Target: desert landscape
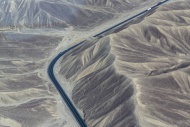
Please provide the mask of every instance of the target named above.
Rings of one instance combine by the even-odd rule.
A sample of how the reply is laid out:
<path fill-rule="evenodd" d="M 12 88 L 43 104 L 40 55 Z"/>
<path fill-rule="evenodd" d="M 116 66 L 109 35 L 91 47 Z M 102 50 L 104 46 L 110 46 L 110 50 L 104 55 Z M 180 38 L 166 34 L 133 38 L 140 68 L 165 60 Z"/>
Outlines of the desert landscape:
<path fill-rule="evenodd" d="M 0 127 L 77 127 L 79 126 L 66 106 L 47 74 L 47 69 L 50 62 L 59 52 L 67 48 L 71 45 L 78 43 L 81 38 L 92 36 L 112 25 L 121 18 L 128 18 L 129 16 L 146 9 L 150 6 L 155 5 L 159 0 L 128 0 L 126 1 L 102 0 L 18 0 L 0 0 L 0 88 Z M 71 52 L 75 57 L 68 54 L 64 57 L 65 61 L 54 70 L 61 68 L 59 80 L 74 102 L 87 123 L 89 127 L 98 126 L 115 126 L 119 124 L 119 126 L 126 125 L 124 124 L 133 126 L 138 124 L 134 110 L 136 109 L 132 99 L 128 102 L 126 98 L 132 98 L 134 94 L 133 82 L 137 84 L 144 81 L 142 79 L 134 80 L 126 75 L 120 74 L 118 64 L 118 70 L 113 63 L 119 64 L 115 59 L 117 50 L 111 41 L 112 39 L 114 43 L 114 34 L 111 39 L 110 35 L 101 39 L 96 39 L 85 44 L 81 50 Z M 115 110 L 122 111 L 127 107 L 125 106 L 129 106 L 125 113 L 116 119 L 106 121 L 110 118 L 105 114 L 109 113 L 116 114 Z M 102 88 L 102 94 L 96 93 L 96 84 L 90 84 L 94 81 L 92 77 L 101 84 L 103 79 L 106 84 L 103 86 L 97 86 L 98 89 Z M 102 98 L 97 101 L 95 105 L 90 101 L 88 103 L 81 98 L 88 98 L 92 100 L 97 99 L 97 95 L 101 95 Z M 116 84 L 120 84 L 118 89 L 115 89 L 115 93 L 120 91 L 120 95 L 114 95 L 112 92 L 115 86 L 109 82 L 113 80 Z M 121 100 L 115 102 L 114 106 L 110 101 L 110 97 L 114 100 L 120 96 Z M 83 64 L 79 62 L 77 66 L 73 67 L 77 59 L 83 59 Z M 84 66 L 89 67 L 89 71 L 79 70 L 79 68 Z M 101 73 L 105 76 L 100 79 L 100 73 L 95 71 L 101 68 L 103 69 Z M 79 86 L 83 84 L 82 92 L 78 93 Z M 93 54 L 89 53 L 90 49 L 96 47 Z M 111 111 L 115 107 L 119 106 L 119 103 L 125 104 Z M 102 101 L 105 101 L 105 105 L 99 106 Z M 92 56 L 96 61 L 89 61 Z M 120 122 L 124 117 L 126 122 Z M 73 64 L 68 65 L 69 60 Z M 102 58 L 107 58 L 101 62 Z M 70 89 L 75 85 L 75 89 Z M 90 89 L 83 91 L 87 87 Z M 126 96 L 125 100 L 121 97 Z M 69 86 L 72 81 L 72 87 Z M 76 71 L 78 75 L 74 75 Z M 77 97 L 77 94 L 82 95 Z M 94 56 L 96 53 L 96 59 Z M 92 75 L 91 73 L 97 73 Z M 94 89 L 94 92 L 90 91 Z M 91 68 L 93 65 L 94 69 Z M 87 76 L 90 78 L 85 78 Z"/>
<path fill-rule="evenodd" d="M 177 1 L 171 1 L 168 3 L 163 5 L 132 24 L 121 27 L 106 36 L 89 39 L 79 46 L 65 54 L 56 66 L 59 67 L 59 76 L 74 87 L 72 91 L 72 99 L 78 108 L 83 111 L 85 121 L 89 127 L 189 127 L 190 123 L 190 62 L 189 58 L 190 50 L 190 32 L 189 28 L 190 22 L 190 4 L 189 0 L 181 0 Z"/>

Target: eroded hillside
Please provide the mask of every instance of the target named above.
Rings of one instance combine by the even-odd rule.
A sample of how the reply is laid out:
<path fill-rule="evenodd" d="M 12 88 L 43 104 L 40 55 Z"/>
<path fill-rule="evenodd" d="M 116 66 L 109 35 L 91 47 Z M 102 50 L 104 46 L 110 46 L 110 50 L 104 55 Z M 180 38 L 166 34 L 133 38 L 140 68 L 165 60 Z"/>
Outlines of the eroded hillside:
<path fill-rule="evenodd" d="M 60 70 L 59 74 L 68 81 L 74 81 L 75 86 L 72 92 L 72 99 L 79 109 L 83 110 L 85 120 L 89 127 L 133 127 L 137 126 L 146 127 L 189 127 L 190 123 L 190 66 L 190 39 L 189 37 L 190 13 L 189 1 L 174 2 L 169 3 L 155 10 L 155 12 L 145 17 L 141 22 L 132 25 L 120 31 L 98 39 L 93 39 L 84 43 L 80 46 L 67 53 L 60 62 Z"/>
<path fill-rule="evenodd" d="M 135 11 L 140 12 L 142 8 L 145 9 L 161 0 L 155 0 L 141 1 L 137 0 L 129 1 L 120 1 L 116 2 L 111 0 L 103 4 L 105 0 L 92 1 L 92 0 L 79 1 L 71 0 L 0 0 L 0 77 L 0 126 L 3 127 L 78 127 L 77 121 L 75 121 L 63 100 L 53 84 L 50 80 L 47 74 L 47 68 L 52 59 L 64 48 L 72 42 L 71 40 L 79 39 L 96 34 L 96 33 L 105 29 L 105 24 L 109 21 L 115 22 L 122 14 L 128 15 L 134 13 Z M 96 27 L 98 30 L 96 32 L 91 29 Z M 122 76 L 123 80 L 126 80 L 126 77 Z M 99 25 L 101 29 L 97 28 Z"/>
<path fill-rule="evenodd" d="M 143 7 L 150 4 L 155 3 L 160 0 L 154 0 L 150 2 L 150 0 L 142 1 L 137 0 L 131 1 L 107 1 L 103 0 L 93 1 L 87 0 L 83 1 L 73 0 L 35 0 L 0 0 L 0 28 L 9 28 L 13 29 L 18 28 L 53 28 L 57 29 L 57 28 L 61 29 L 66 28 L 72 26 L 79 29 L 86 29 L 93 28 L 103 23 L 112 19 L 116 18 L 123 13 L 123 14 L 133 10 L 138 10 L 139 6 Z"/>

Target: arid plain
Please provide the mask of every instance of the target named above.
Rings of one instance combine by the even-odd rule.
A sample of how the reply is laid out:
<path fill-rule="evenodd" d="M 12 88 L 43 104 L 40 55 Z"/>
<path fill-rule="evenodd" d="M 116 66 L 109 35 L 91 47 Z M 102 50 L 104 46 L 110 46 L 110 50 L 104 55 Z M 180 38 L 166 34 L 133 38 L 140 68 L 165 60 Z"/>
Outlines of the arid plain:
<path fill-rule="evenodd" d="M 77 107 L 83 111 L 85 120 L 89 127 L 190 127 L 190 51 L 190 4 L 189 0 L 182 0 L 180 1 L 172 1 L 158 8 L 144 17 L 129 26 L 122 27 L 110 34 L 104 37 L 91 39 L 64 55 L 59 63 L 60 67 L 59 75 L 72 84 L 74 84 L 74 88 L 72 92 L 72 98 Z"/>

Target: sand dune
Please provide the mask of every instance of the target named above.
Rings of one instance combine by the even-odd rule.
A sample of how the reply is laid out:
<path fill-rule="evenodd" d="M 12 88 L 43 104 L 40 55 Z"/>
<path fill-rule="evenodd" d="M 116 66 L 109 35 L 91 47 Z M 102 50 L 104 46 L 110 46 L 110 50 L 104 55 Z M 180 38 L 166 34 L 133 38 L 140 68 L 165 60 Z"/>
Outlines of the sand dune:
<path fill-rule="evenodd" d="M 190 61 L 189 57 L 190 51 L 189 37 L 190 13 L 190 8 L 188 0 L 181 2 L 171 2 L 159 8 L 153 13 L 145 17 L 142 21 L 117 32 L 101 38 L 94 39 L 87 41 L 82 45 L 65 54 L 60 62 L 61 67 L 59 74 L 68 81 L 74 81 L 76 85 L 73 90 L 72 98 L 77 107 L 83 110 L 85 119 L 89 127 L 133 127 L 137 126 L 146 127 L 189 127 L 190 123 L 190 86 L 189 69 Z"/>

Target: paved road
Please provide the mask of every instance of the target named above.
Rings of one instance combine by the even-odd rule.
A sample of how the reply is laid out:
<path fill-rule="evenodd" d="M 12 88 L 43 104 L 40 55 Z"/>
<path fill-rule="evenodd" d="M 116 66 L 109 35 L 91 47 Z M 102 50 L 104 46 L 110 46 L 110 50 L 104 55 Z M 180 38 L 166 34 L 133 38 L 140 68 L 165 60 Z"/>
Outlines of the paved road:
<path fill-rule="evenodd" d="M 48 74 L 51 80 L 60 94 L 63 99 L 72 113 L 78 123 L 81 127 L 87 127 L 87 126 L 83 119 L 80 115 L 75 107 L 65 92 L 62 88 L 60 84 L 55 77 L 54 72 L 53 70 L 55 65 L 59 58 L 69 51 L 82 44 L 85 41 L 81 42 L 72 47 L 68 48 L 70 49 L 64 50 L 64 51 L 59 53 L 51 62 L 48 68 Z M 150 8 L 142 12 L 137 14 L 138 15 L 133 16 L 130 18 L 120 23 L 115 25 L 110 28 L 103 31 L 93 36 L 93 37 L 97 37 L 103 34 L 112 29 L 124 24 L 125 23 L 130 21 L 135 18 L 136 18 L 141 15 L 153 9 L 154 9 L 159 6 L 169 1 L 170 0 L 166 0 L 162 2 L 159 2 L 157 5 L 153 6 Z"/>

